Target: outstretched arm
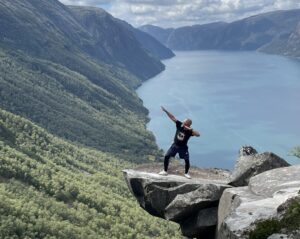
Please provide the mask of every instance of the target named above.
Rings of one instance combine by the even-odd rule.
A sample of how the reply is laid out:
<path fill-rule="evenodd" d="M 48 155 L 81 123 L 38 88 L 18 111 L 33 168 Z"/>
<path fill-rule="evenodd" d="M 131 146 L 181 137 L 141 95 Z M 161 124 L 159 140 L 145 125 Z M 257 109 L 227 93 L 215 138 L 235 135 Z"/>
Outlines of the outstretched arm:
<path fill-rule="evenodd" d="M 161 107 L 162 111 L 164 111 L 173 122 L 176 122 L 177 120 L 173 114 L 169 112 L 162 106 Z"/>

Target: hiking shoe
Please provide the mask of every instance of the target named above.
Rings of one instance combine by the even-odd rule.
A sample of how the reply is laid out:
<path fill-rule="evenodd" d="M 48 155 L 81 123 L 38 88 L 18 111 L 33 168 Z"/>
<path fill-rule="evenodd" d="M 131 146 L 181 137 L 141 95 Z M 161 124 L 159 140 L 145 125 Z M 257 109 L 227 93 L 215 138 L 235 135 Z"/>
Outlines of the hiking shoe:
<path fill-rule="evenodd" d="M 164 171 L 159 172 L 159 175 L 166 176 L 169 174 L 167 172 L 163 170 Z"/>
<path fill-rule="evenodd" d="M 191 176 L 188 174 L 184 174 L 185 177 L 189 179 L 191 179 Z"/>

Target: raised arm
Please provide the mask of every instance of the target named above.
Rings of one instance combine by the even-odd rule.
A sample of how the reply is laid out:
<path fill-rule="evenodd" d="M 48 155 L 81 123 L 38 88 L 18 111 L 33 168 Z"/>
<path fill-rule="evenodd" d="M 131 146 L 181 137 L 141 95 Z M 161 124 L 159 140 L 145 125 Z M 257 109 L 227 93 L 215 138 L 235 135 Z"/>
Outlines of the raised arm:
<path fill-rule="evenodd" d="M 164 111 L 170 119 L 174 122 L 178 121 L 177 120 L 173 114 L 169 112 L 162 106 L 161 107 L 162 111 Z"/>

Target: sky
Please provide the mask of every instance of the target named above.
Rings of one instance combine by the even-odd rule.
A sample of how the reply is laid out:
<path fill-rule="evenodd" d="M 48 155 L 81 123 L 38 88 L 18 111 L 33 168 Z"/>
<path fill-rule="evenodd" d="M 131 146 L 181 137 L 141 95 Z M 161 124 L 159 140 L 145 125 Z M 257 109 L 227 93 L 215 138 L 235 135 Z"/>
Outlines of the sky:
<path fill-rule="evenodd" d="M 221 21 L 231 22 L 239 19 L 265 12 L 277 10 L 283 10 L 300 8 L 300 0 L 59 0 L 66 5 L 77 5 L 94 6 L 103 8 L 116 17 L 124 20 L 130 23 L 136 27 L 147 24 L 155 25 L 166 28 L 169 27 L 177 27 Z"/>

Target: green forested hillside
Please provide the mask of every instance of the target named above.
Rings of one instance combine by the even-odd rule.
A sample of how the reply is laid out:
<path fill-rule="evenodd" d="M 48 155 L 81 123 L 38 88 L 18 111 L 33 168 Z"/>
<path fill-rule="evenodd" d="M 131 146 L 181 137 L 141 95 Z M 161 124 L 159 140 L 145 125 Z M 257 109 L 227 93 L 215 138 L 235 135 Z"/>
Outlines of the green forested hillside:
<path fill-rule="evenodd" d="M 0 0 L 0 107 L 11 112 L 25 117 L 45 128 L 50 132 L 73 142 L 110 152 L 132 161 L 140 161 L 147 160 L 149 156 L 156 155 L 157 149 L 152 134 L 146 131 L 145 125 L 147 112 L 134 90 L 143 80 L 160 72 L 163 68 L 162 63 L 152 57 L 143 49 L 130 31 L 116 22 L 101 17 L 102 10 L 88 21 L 97 25 L 97 34 L 91 34 L 85 25 L 76 18 L 71 10 L 56 0 L 18 0 L 14 1 Z"/>
<path fill-rule="evenodd" d="M 128 29 L 121 29 L 112 22 L 103 19 L 106 28 L 98 29 L 97 36 L 92 35 L 74 15 L 70 9 L 56 0 L 0 0 L 0 238 L 121 238 L 179 238 L 178 227 L 146 215 L 137 205 L 124 182 L 121 170 L 156 157 L 159 153 L 152 134 L 146 130 L 147 112 L 134 90 L 144 80 L 164 70 L 163 64 L 143 48 Z M 110 51 L 124 47 L 122 52 Z"/>
<path fill-rule="evenodd" d="M 43 129 L 20 117 L 0 109 L 0 227 L 0 238 L 178 238 L 179 234 L 176 226 L 147 215 L 137 207 L 123 180 L 121 170 L 134 165 L 116 158 L 111 154 L 73 145 L 48 133 Z"/>
<path fill-rule="evenodd" d="M 156 58 L 163 59 L 174 57 L 174 53 L 154 38 L 138 29 L 135 28 L 126 22 L 119 19 L 115 18 L 107 12 L 102 9 L 96 7 L 76 6 L 68 6 L 75 17 L 95 39 L 97 44 L 100 48 L 104 46 L 110 54 L 120 59 L 125 63 L 127 68 L 136 68 L 136 65 L 142 63 L 145 58 L 136 51 L 139 49 L 137 42 L 139 43 L 141 47 L 147 50 L 147 52 Z M 132 61 L 127 61 L 129 52 L 136 57 Z"/>
<path fill-rule="evenodd" d="M 113 152 L 119 155 L 124 155 L 132 160 L 142 160 L 149 155 L 154 155 L 157 149 L 152 136 L 145 128 L 146 112 L 133 90 L 128 87 L 108 69 L 102 68 L 96 64 L 92 66 L 106 77 L 99 84 L 93 82 L 84 75 L 52 62 L 31 57 L 23 54 L 4 51 L 0 49 L 0 107 L 16 114 L 21 115 L 44 127 L 52 133 L 69 140 L 100 149 L 104 151 Z M 121 76 L 134 84 L 137 80 L 128 73 Z M 112 85 L 111 91 L 104 89 L 103 84 Z M 113 83 L 120 88 L 113 87 Z"/>
<path fill-rule="evenodd" d="M 46 59 L 66 66 L 71 69 L 84 73 L 92 69 L 86 67 L 91 60 L 95 61 L 99 64 L 107 63 L 119 67 L 125 68 L 142 79 L 146 79 L 160 72 L 164 67 L 161 62 L 147 54 L 130 32 L 124 28 L 120 28 L 115 22 L 102 19 L 101 30 L 97 36 L 91 34 L 86 27 L 79 22 L 69 8 L 60 3 L 58 0 L 0 0 L 0 45 L 14 50 L 19 49 L 35 57 Z M 100 77 L 92 70 L 90 77 L 95 79 Z M 111 50 L 118 46 L 119 51 Z M 95 17 L 95 24 L 100 25 Z M 98 43 L 101 38 L 102 44 Z"/>

